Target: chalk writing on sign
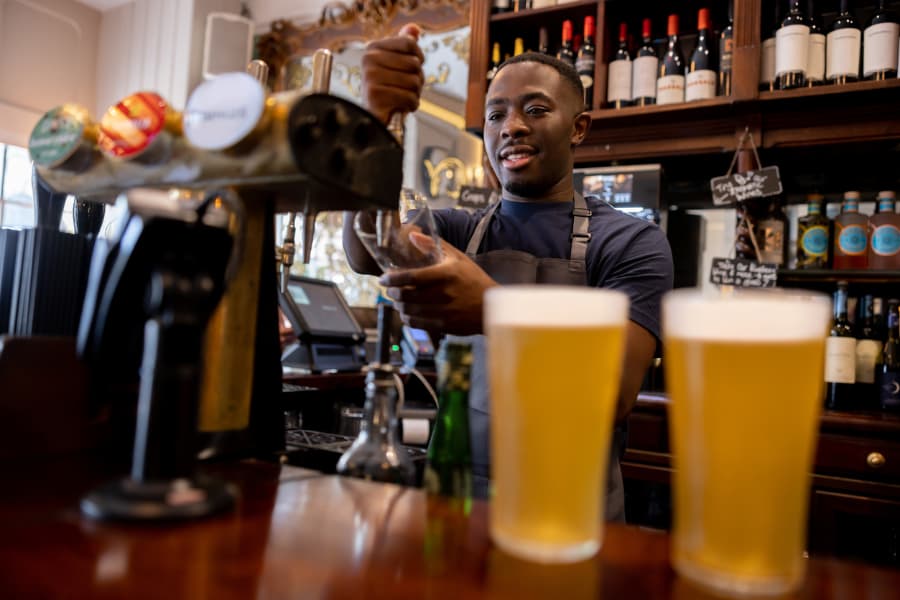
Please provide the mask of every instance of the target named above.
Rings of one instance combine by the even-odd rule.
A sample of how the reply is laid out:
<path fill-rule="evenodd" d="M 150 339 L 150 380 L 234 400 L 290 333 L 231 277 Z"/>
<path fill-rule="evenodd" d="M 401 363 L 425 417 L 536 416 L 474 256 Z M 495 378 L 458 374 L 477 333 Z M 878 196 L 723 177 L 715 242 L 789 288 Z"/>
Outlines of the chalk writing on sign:
<path fill-rule="evenodd" d="M 770 263 L 758 263 L 754 261 L 743 259 L 713 258 L 710 273 L 710 281 L 715 284 L 751 288 L 768 288 L 775 287 L 777 282 L 777 265 Z"/>
<path fill-rule="evenodd" d="M 710 182 L 714 205 L 726 205 L 750 199 L 776 195 L 782 192 L 779 169 L 776 165 L 758 170 L 713 178 Z"/>

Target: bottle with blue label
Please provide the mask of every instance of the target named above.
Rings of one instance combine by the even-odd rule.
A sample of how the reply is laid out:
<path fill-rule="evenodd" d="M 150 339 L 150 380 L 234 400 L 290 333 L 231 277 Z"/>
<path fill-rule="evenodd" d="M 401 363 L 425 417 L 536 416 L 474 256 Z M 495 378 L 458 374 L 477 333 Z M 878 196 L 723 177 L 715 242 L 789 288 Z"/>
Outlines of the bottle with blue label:
<path fill-rule="evenodd" d="M 807 196 L 808 208 L 807 215 L 798 219 L 797 254 L 797 261 L 796 265 L 798 269 L 806 269 L 827 268 L 828 254 L 830 243 L 830 223 L 828 217 L 822 213 L 824 198 L 821 194 L 810 194 Z"/>
<path fill-rule="evenodd" d="M 868 266 L 872 269 L 900 269 L 900 215 L 895 212 L 896 195 L 894 191 L 883 191 L 878 193 L 877 200 L 877 213 L 871 217 L 869 226 L 870 238 L 868 250 Z"/>
<path fill-rule="evenodd" d="M 835 220 L 833 249 L 833 268 L 837 270 L 850 269 L 866 269 L 868 264 L 868 249 L 869 241 L 868 230 L 869 220 L 867 216 L 859 213 L 860 192 L 855 191 L 845 192 L 841 213 Z"/>

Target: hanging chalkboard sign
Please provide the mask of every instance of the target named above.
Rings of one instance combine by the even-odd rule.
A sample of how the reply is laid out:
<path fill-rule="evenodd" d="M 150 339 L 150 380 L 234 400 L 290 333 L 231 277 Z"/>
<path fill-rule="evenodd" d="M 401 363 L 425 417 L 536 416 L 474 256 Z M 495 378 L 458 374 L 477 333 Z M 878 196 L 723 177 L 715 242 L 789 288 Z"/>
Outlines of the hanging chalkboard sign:
<path fill-rule="evenodd" d="M 494 191 L 489 188 L 485 188 L 469 186 L 462 186 L 457 205 L 462 208 L 477 210 L 487 208 L 491 202 Z"/>
<path fill-rule="evenodd" d="M 779 169 L 777 166 L 769 166 L 758 170 L 732 174 L 714 178 L 710 182 L 714 206 L 728 205 L 751 199 L 776 195 L 782 193 Z"/>
<path fill-rule="evenodd" d="M 759 263 L 753 260 L 725 258 L 713 258 L 710 273 L 710 281 L 715 284 L 749 288 L 771 288 L 776 286 L 777 280 L 777 265 L 770 263 Z"/>

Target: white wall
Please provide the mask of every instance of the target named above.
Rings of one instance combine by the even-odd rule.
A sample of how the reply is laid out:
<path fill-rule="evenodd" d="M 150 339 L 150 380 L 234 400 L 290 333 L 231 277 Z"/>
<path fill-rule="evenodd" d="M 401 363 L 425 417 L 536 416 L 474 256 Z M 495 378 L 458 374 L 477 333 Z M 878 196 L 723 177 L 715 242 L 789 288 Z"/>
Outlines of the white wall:
<path fill-rule="evenodd" d="M 206 18 L 211 11 L 239 13 L 241 0 L 138 0 L 104 12 L 101 26 L 97 86 L 96 114 L 100 114 L 111 104 L 128 94 L 143 90 L 152 90 L 159 93 L 177 108 L 183 108 L 189 94 L 201 80 L 202 57 Z"/>
<path fill-rule="evenodd" d="M 297 23 L 315 22 L 321 14 L 322 9 L 330 0 L 245 0 L 257 26 L 257 31 L 261 32 L 268 31 L 272 21 L 279 19 L 290 19 Z"/>
<path fill-rule="evenodd" d="M 33 125 L 46 110 L 65 102 L 76 102 L 92 108 L 95 104 L 95 90 L 97 55 L 97 40 L 102 14 L 73 0 L 0 0 L 0 141 L 25 147 Z"/>

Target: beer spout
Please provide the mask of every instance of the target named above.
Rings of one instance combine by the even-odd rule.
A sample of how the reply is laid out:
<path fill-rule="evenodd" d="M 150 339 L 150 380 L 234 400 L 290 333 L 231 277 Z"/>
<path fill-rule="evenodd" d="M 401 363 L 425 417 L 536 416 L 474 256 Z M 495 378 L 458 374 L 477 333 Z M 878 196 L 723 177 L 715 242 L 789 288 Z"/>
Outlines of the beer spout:
<path fill-rule="evenodd" d="M 287 218 L 283 234 L 283 240 L 279 255 L 279 261 L 281 269 L 280 285 L 282 293 L 287 293 L 288 282 L 295 252 L 295 240 L 296 228 L 295 226 L 296 212 L 291 212 L 287 214 Z"/>
<path fill-rule="evenodd" d="M 376 217 L 376 243 L 379 248 L 384 249 L 389 247 L 391 238 L 391 229 L 393 225 L 392 211 L 378 209 Z M 390 133 L 394 135 L 401 147 L 404 142 L 404 122 L 405 114 L 401 112 L 397 112 L 392 114 L 387 126 Z"/>
<path fill-rule="evenodd" d="M 302 237 L 303 246 L 302 251 L 302 260 L 303 264 L 308 264 L 310 260 L 315 230 L 317 213 L 318 212 L 309 209 L 304 213 Z"/>
<path fill-rule="evenodd" d="M 313 58 L 312 93 L 327 94 L 330 90 L 333 55 L 328 49 L 319 49 L 314 53 Z M 307 206 L 302 223 L 302 260 L 303 264 L 308 264 L 310 260 L 315 230 L 317 212 Z"/>

